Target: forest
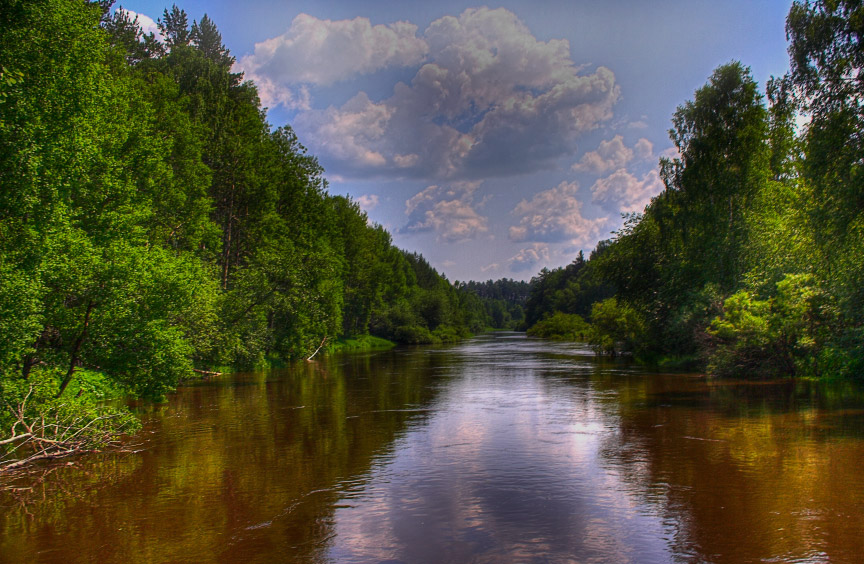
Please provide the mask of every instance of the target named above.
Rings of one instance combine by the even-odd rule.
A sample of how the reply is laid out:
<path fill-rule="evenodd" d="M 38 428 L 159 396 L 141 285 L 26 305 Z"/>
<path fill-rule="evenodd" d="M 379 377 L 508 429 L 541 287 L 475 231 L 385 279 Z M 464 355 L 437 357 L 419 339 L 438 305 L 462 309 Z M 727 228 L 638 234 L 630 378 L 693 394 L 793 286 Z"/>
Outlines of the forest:
<path fill-rule="evenodd" d="M 530 335 L 588 341 L 600 354 L 629 354 L 648 363 L 698 368 L 714 375 L 852 377 L 864 374 L 864 88 L 863 9 L 854 1 L 794 3 L 787 19 L 791 72 L 769 82 L 763 95 L 744 63 L 723 64 L 674 114 L 670 134 L 679 156 L 659 162 L 665 189 L 640 213 L 630 215 L 615 236 L 563 268 L 541 271 L 530 283 L 508 280 L 451 283 L 418 254 L 395 248 L 387 230 L 371 221 L 351 198 L 329 195 L 323 169 L 288 126 L 271 127 L 254 84 L 231 70 L 234 60 L 208 16 L 194 22 L 176 5 L 159 19 L 162 42 L 121 11 L 111 12 L 112 0 L 9 0 L 0 14 L 0 386 L 0 468 L 16 465 L 23 444 L 46 458 L 109 443 L 138 425 L 129 412 L 102 399 L 125 396 L 159 400 L 185 378 L 233 368 L 270 366 L 343 348 L 452 342 L 489 328 L 523 328 Z"/>
<path fill-rule="evenodd" d="M 769 81 L 763 95 L 747 67 L 737 61 L 718 67 L 693 98 L 676 109 L 669 134 L 679 156 L 660 160 L 660 169 L 665 188 L 641 213 L 631 214 L 613 238 L 600 243 L 586 262 L 581 255 L 565 268 L 543 271 L 534 278 L 525 312 L 529 333 L 587 340 L 599 353 L 615 355 L 623 352 L 665 366 L 689 366 L 717 376 L 772 377 L 860 377 L 864 372 L 864 141 L 860 132 L 864 131 L 864 49 L 859 41 L 864 27 L 864 8 L 856 1 L 795 2 L 786 18 L 791 72 Z"/>
<path fill-rule="evenodd" d="M 231 367 L 260 367 L 312 356 L 320 350 L 454 341 L 486 328 L 494 321 L 477 294 L 450 283 L 421 256 L 395 248 L 388 233 L 347 197 L 329 195 L 322 168 L 289 127 L 273 128 L 268 124 L 254 84 L 231 71 L 234 60 L 210 18 L 193 21 L 175 5 L 158 20 L 164 43 L 142 33 L 137 22 L 121 11 L 110 12 L 112 1 L 52 0 L 12 1 L 0 13 L 0 152 L 0 348 L 0 448 L 16 449 L 24 439 L 97 444 L 136 424 L 124 411 L 100 405 L 100 399 L 124 395 L 158 400 L 185 378 Z M 83 420 L 99 423 L 77 435 Z"/>

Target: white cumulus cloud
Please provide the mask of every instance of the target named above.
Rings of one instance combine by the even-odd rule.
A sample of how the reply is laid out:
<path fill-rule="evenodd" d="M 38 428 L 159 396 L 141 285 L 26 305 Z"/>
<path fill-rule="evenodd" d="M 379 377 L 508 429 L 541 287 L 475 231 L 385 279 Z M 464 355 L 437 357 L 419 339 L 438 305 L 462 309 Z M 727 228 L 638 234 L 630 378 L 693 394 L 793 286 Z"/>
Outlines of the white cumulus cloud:
<path fill-rule="evenodd" d="M 591 188 L 593 202 L 603 204 L 606 208 L 621 212 L 641 212 L 651 199 L 664 189 L 664 185 L 656 169 L 648 172 L 640 178 L 638 178 L 625 169 L 619 169 L 606 178 L 598 179 Z"/>
<path fill-rule="evenodd" d="M 411 66 L 419 64 L 426 57 L 427 43 L 416 36 L 417 26 L 407 22 L 397 22 L 387 25 L 372 25 L 368 18 L 357 17 L 351 20 L 322 20 L 306 14 L 299 14 L 292 22 L 288 30 L 283 34 L 256 44 L 253 53 L 240 59 L 237 66 L 259 85 L 267 85 L 261 91 L 262 101 L 267 105 L 283 104 L 293 108 L 292 101 L 304 97 L 295 93 L 299 85 L 309 84 L 326 86 L 362 74 L 367 74 L 390 66 Z"/>
<path fill-rule="evenodd" d="M 361 92 L 343 106 L 301 112 L 294 123 L 308 145 L 328 163 L 328 169 L 344 176 L 407 176 L 442 179 L 466 179 L 529 172 L 543 168 L 561 156 L 572 154 L 577 138 L 612 117 L 612 108 L 620 95 L 613 72 L 603 67 L 585 74 L 571 59 L 567 40 L 538 41 L 513 13 L 503 9 L 468 9 L 458 17 L 448 16 L 432 22 L 421 37 L 429 49 L 410 84 L 396 83 L 391 97 L 374 102 Z M 355 125 L 371 121 L 382 130 L 371 134 Z M 417 51 L 408 43 L 409 56 L 398 61 L 418 60 Z M 255 73 L 274 79 L 264 66 L 255 68 Z M 380 159 L 357 158 L 365 154 L 380 155 Z M 376 118 L 386 114 L 386 121 Z"/>
<path fill-rule="evenodd" d="M 477 210 L 484 202 L 474 202 L 474 194 L 481 182 L 456 182 L 447 186 L 431 185 L 406 201 L 406 211 L 408 222 L 402 231 L 410 232 L 434 231 L 440 240 L 452 243 L 470 240 L 488 231 L 488 222 L 486 217 L 479 214 Z"/>
<path fill-rule="evenodd" d="M 507 260 L 511 271 L 516 272 L 522 272 L 528 270 L 534 270 L 537 264 L 548 262 L 550 258 L 550 253 L 548 244 L 542 243 L 536 243 L 531 246 L 521 249 L 516 255 Z"/>
<path fill-rule="evenodd" d="M 380 152 L 374 149 L 386 136 L 393 113 L 393 109 L 387 105 L 373 102 L 365 93 L 361 92 L 348 101 L 341 109 L 331 107 L 322 112 L 310 112 L 306 114 L 305 127 L 314 129 L 320 137 L 328 139 L 326 151 L 329 155 L 353 167 L 368 169 L 376 169 L 388 164 L 387 158 Z"/>
<path fill-rule="evenodd" d="M 594 241 L 608 221 L 606 217 L 591 219 L 585 218 L 582 214 L 582 203 L 578 197 L 579 185 L 575 182 L 564 181 L 554 188 L 540 192 L 530 200 L 523 200 L 513 209 L 513 214 L 519 217 L 519 222 L 508 230 L 511 241 L 561 242 L 569 241 L 574 245 L 581 246 Z"/>
<path fill-rule="evenodd" d="M 356 200 L 357 204 L 365 211 L 369 211 L 375 208 L 379 204 L 380 200 L 378 194 L 365 194 L 360 196 Z"/>
<path fill-rule="evenodd" d="M 610 171 L 622 168 L 635 159 L 642 161 L 650 159 L 653 155 L 653 145 L 648 139 L 640 138 L 632 148 L 626 146 L 621 135 L 616 135 L 613 139 L 601 141 L 597 150 L 585 153 L 580 160 L 571 167 L 572 171 L 589 172 L 596 174 L 604 174 Z"/>

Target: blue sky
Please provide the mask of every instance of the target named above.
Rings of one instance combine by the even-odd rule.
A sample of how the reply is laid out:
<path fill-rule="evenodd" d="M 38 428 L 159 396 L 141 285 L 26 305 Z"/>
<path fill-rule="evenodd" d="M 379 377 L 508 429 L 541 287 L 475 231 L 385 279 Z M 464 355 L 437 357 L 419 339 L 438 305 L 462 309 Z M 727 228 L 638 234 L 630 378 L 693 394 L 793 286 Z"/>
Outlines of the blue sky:
<path fill-rule="evenodd" d="M 784 24 L 791 1 L 505 1 L 484 5 L 452 0 L 440 2 L 248 0 L 242 3 L 218 0 L 177 3 L 195 20 L 206 13 L 217 24 L 241 71 L 257 83 L 272 126 L 290 124 L 326 169 L 331 193 L 352 195 L 367 211 L 370 219 L 387 227 L 399 247 L 422 253 L 451 280 L 512 278 L 528 279 L 542 268 L 567 265 L 581 249 L 587 252 L 622 225 L 621 213 L 638 211 L 663 188 L 656 171 L 659 157 L 674 154 L 668 136 L 671 114 L 703 84 L 717 66 L 736 59 L 750 67 L 759 84 L 788 70 Z M 143 25 L 159 18 L 169 3 L 151 0 L 128 0 L 121 7 L 139 14 Z"/>

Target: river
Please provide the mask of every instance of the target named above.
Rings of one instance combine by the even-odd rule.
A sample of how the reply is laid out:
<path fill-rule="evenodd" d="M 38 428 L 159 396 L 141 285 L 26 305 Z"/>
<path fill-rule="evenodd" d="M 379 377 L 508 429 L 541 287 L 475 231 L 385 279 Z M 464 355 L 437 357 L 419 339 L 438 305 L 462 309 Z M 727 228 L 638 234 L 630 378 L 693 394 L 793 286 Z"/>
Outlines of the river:
<path fill-rule="evenodd" d="M 630 363 L 597 358 L 581 345 L 534 340 L 517 333 L 496 333 L 447 347 L 413 348 L 336 356 L 278 371 L 231 374 L 180 388 L 166 404 L 140 408 L 145 428 L 128 442 L 128 452 L 91 455 L 50 467 L 28 488 L 0 495 L 0 562 L 368 562 L 373 563 L 506 562 L 653 563 L 678 562 L 860 562 L 864 556 L 864 391 L 855 384 L 778 381 L 714 381 L 699 375 L 651 372 Z"/>

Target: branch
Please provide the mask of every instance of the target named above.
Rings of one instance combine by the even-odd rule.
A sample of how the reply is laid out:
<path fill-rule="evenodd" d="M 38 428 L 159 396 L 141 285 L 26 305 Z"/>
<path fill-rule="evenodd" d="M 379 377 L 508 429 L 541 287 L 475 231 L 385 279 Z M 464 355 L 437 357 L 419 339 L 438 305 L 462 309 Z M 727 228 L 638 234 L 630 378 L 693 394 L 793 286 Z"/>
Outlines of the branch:
<path fill-rule="evenodd" d="M 312 358 L 321 350 L 326 343 L 329 337 L 325 336 L 316 350 L 308 357 L 306 359 L 307 362 L 311 362 Z"/>
<path fill-rule="evenodd" d="M 3 445 L 12 443 L 15 441 L 26 438 L 33 437 L 32 433 L 26 433 L 24 434 L 10 437 L 9 439 L 0 440 L 0 445 Z"/>

